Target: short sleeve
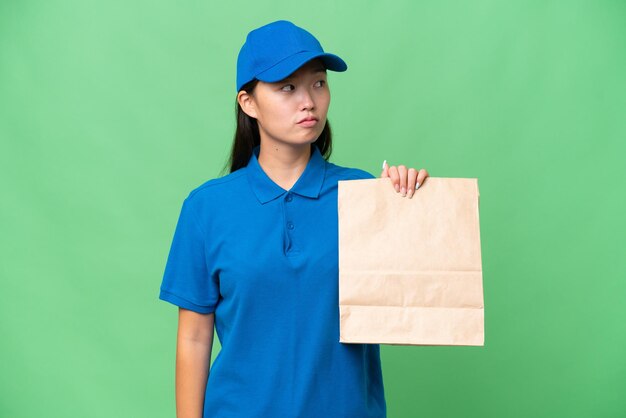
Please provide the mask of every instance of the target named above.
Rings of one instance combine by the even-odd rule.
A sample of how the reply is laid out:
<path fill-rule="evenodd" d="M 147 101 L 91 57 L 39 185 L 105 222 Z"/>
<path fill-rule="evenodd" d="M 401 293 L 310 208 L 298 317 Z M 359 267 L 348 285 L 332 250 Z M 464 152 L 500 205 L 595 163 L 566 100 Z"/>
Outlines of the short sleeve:
<path fill-rule="evenodd" d="M 206 235 L 201 228 L 189 197 L 183 203 L 168 256 L 160 290 L 159 299 L 169 302 L 180 307 L 200 313 L 209 313 L 214 312 L 219 296 L 219 281 L 212 275 L 210 266 L 207 260 L 205 248 Z"/>

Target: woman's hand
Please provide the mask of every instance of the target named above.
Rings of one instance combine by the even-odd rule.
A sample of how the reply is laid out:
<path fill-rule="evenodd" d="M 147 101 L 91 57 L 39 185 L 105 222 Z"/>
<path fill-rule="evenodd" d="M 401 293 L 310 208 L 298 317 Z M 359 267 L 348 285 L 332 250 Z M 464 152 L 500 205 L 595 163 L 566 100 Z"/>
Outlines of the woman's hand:
<path fill-rule="evenodd" d="M 381 174 L 381 178 L 390 177 L 392 182 L 392 185 L 395 189 L 403 197 L 407 196 L 407 190 L 408 192 L 408 197 L 411 198 L 415 192 L 428 176 L 428 172 L 424 169 L 417 170 L 413 168 L 407 169 L 405 165 L 393 166 L 389 166 L 385 160 L 383 163 L 383 169 Z"/>

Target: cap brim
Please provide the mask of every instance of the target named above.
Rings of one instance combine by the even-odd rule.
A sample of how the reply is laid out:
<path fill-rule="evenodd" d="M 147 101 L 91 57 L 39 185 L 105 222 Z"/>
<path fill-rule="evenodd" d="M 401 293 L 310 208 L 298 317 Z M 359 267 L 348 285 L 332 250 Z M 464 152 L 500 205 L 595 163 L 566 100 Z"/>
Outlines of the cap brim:
<path fill-rule="evenodd" d="M 331 71 L 342 72 L 347 70 L 347 65 L 339 56 L 329 53 L 325 53 L 305 51 L 293 55 L 282 61 L 270 68 L 256 75 L 256 78 L 265 82 L 277 82 L 287 77 L 309 61 L 316 58 L 321 58 L 326 68 Z"/>

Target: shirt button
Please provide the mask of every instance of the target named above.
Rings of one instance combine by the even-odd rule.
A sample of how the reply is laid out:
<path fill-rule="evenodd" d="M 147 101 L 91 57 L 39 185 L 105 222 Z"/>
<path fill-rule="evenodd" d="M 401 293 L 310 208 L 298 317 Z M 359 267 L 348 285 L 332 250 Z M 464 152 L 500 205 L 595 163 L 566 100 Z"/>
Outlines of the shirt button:
<path fill-rule="evenodd" d="M 291 202 L 292 200 L 293 199 L 291 194 L 287 194 L 286 199 L 284 199 L 288 202 Z"/>
<path fill-rule="evenodd" d="M 287 228 L 291 230 L 295 229 L 294 228 L 294 224 L 292 222 L 288 222 L 287 224 Z"/>

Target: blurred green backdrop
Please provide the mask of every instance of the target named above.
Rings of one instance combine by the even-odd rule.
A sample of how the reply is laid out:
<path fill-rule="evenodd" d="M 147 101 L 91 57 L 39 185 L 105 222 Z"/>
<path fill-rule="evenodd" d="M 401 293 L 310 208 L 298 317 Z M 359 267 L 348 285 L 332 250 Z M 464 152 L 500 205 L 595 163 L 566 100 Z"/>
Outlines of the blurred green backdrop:
<path fill-rule="evenodd" d="M 479 182 L 486 318 L 486 347 L 381 347 L 389 417 L 626 417 L 626 84 L 626 1 L 319 1 L 315 2 L 271 1 L 240 2 L 184 1 L 5 0 L 0 3 L 0 185 L 2 190 L 0 245 L 0 417 L 173 417 L 176 308 L 156 298 L 181 202 L 192 188 L 221 173 L 233 135 L 236 57 L 248 31 L 276 19 L 288 19 L 316 34 L 326 50 L 342 56 L 350 66 L 346 73 L 329 73 L 332 101 L 329 116 L 335 135 L 334 163 L 363 168 L 378 176 L 382 160 L 426 169 L 436 177 L 477 177 Z"/>

